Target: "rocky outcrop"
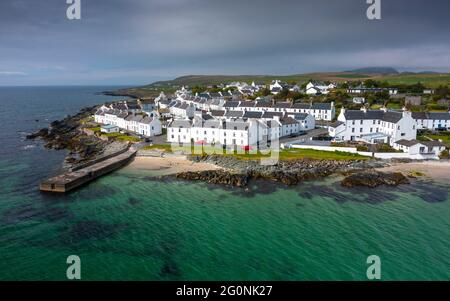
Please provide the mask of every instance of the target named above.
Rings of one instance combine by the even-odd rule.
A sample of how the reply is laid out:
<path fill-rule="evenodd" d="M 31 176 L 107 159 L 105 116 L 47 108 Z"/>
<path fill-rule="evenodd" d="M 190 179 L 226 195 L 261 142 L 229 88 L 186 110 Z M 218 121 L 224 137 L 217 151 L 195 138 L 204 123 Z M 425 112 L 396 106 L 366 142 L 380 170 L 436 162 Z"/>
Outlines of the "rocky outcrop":
<path fill-rule="evenodd" d="M 248 180 L 239 182 L 239 186 L 245 186 L 252 179 L 263 179 L 282 183 L 288 186 L 296 185 L 305 180 L 321 178 L 337 173 L 347 173 L 365 169 L 384 166 L 384 164 L 377 161 L 348 161 L 326 160 L 319 160 L 301 159 L 297 160 L 281 161 L 274 165 L 268 166 L 260 165 L 258 161 L 252 160 L 240 160 L 231 156 L 210 155 L 206 156 L 188 156 L 189 160 L 196 162 L 210 163 L 224 168 L 224 171 L 219 171 L 196 173 L 190 173 L 187 177 L 185 174 L 177 177 L 189 180 L 199 180 L 212 181 L 217 184 L 222 184 L 233 185 L 235 177 L 243 177 Z M 215 179 L 217 175 L 220 175 L 220 180 Z"/>
<path fill-rule="evenodd" d="M 350 188 L 355 187 L 368 187 L 373 188 L 381 185 L 396 186 L 403 184 L 409 184 L 409 181 L 406 176 L 399 172 L 387 173 L 376 171 L 365 171 L 363 172 L 358 172 L 350 175 L 343 179 L 341 183 L 342 186 Z"/>
<path fill-rule="evenodd" d="M 66 163 L 73 165 L 89 161 L 102 154 L 105 148 L 108 143 L 99 139 L 95 136 L 88 136 L 81 130 L 82 124 L 82 120 L 94 114 L 97 108 L 98 107 L 90 107 L 80 110 L 80 112 L 73 116 L 68 116 L 61 120 L 53 121 L 48 129 L 46 128 L 40 130 L 35 133 L 28 135 L 26 139 L 32 139 L 41 138 L 45 143 L 45 148 L 60 150 L 65 149 L 69 150 L 69 154 L 66 159 Z"/>
<path fill-rule="evenodd" d="M 200 181 L 212 184 L 218 184 L 231 186 L 236 187 L 244 187 L 248 185 L 249 177 L 247 174 L 242 174 L 219 170 L 215 170 L 213 171 L 189 172 L 185 172 L 177 174 L 176 178 L 187 180 Z"/>

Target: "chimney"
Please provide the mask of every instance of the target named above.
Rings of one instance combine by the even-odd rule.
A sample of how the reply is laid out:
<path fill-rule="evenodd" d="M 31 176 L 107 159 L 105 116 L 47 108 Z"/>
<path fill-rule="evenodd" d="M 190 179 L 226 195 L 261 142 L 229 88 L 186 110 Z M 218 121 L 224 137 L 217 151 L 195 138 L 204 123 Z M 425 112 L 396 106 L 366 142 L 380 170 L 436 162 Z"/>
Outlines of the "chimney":
<path fill-rule="evenodd" d="M 387 110 L 386 106 L 384 106 L 379 109 L 385 112 L 387 112 Z"/>
<path fill-rule="evenodd" d="M 402 112 L 402 116 L 403 118 L 408 116 L 412 116 L 411 112 L 407 110 L 403 110 Z"/>
<path fill-rule="evenodd" d="M 364 112 L 365 113 L 367 113 L 367 108 L 364 106 L 362 106 L 360 110 Z"/>

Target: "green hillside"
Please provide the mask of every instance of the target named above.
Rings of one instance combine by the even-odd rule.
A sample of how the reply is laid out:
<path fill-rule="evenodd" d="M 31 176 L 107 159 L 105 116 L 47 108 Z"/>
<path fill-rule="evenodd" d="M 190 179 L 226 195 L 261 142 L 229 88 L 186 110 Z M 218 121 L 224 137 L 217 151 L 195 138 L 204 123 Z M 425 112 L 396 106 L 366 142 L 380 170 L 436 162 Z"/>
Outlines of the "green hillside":
<path fill-rule="evenodd" d="M 239 81 L 250 83 L 253 81 L 262 82 L 267 84 L 276 79 L 291 83 L 303 84 L 310 80 L 321 81 L 341 82 L 362 81 L 369 79 L 388 82 L 391 86 L 406 84 L 415 84 L 420 82 L 429 88 L 435 88 L 439 86 L 450 86 L 450 73 L 432 73 L 428 74 L 420 73 L 381 74 L 366 74 L 350 72 L 324 72 L 322 73 L 315 73 L 288 75 L 193 75 L 183 76 L 172 80 L 155 82 L 151 84 L 140 87 L 119 90 L 109 93 L 115 95 L 126 95 L 136 97 L 146 97 L 158 95 L 160 91 L 172 92 L 183 85 L 192 87 L 197 86 L 204 87 L 208 85 L 215 85 Z"/>

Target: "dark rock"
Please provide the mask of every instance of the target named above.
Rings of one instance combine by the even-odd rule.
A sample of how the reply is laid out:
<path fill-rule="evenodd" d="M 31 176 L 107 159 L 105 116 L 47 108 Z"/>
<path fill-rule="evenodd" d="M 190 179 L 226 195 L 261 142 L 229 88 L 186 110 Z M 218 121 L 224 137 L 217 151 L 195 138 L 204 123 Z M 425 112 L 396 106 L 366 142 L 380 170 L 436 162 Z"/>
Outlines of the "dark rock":
<path fill-rule="evenodd" d="M 180 173 L 176 175 L 177 178 L 187 180 L 202 181 L 211 184 L 219 184 L 232 186 L 237 187 L 245 187 L 248 185 L 249 177 L 247 174 L 234 173 L 220 170 L 214 171 L 189 172 Z"/>
<path fill-rule="evenodd" d="M 386 173 L 375 171 L 365 171 L 361 172 L 355 173 L 348 176 L 342 180 L 341 185 L 348 188 L 361 186 L 373 188 L 381 185 L 396 186 L 403 184 L 409 184 L 409 180 L 403 174 L 398 172 L 390 173 Z"/>
<path fill-rule="evenodd" d="M 91 160 L 102 154 L 105 148 L 108 143 L 99 139 L 95 136 L 87 136 L 82 130 L 82 120 L 94 114 L 98 106 L 82 108 L 76 115 L 68 116 L 61 120 L 52 121 L 49 128 L 42 129 L 35 133 L 28 135 L 26 139 L 32 139 L 41 138 L 45 143 L 46 148 L 58 150 L 66 149 L 69 151 L 69 155 L 66 159 L 66 163 L 73 165 L 86 162 Z"/>

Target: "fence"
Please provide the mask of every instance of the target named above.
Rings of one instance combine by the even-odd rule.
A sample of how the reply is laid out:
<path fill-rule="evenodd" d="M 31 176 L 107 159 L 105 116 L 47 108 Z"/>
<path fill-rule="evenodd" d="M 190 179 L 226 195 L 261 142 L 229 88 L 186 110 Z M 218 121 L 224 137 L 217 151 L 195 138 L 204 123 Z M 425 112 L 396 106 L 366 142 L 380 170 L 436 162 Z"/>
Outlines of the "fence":
<path fill-rule="evenodd" d="M 403 159 L 422 160 L 435 159 L 439 159 L 438 155 L 432 154 L 422 154 L 412 155 L 408 153 L 378 153 L 358 151 L 357 148 L 347 147 L 339 147 L 325 146 L 309 145 L 289 144 L 283 145 L 282 143 L 281 147 L 284 148 L 309 149 L 317 150 L 322 151 L 328 151 L 333 152 L 337 151 L 350 153 L 357 154 L 364 156 L 372 157 L 380 159 Z"/>

